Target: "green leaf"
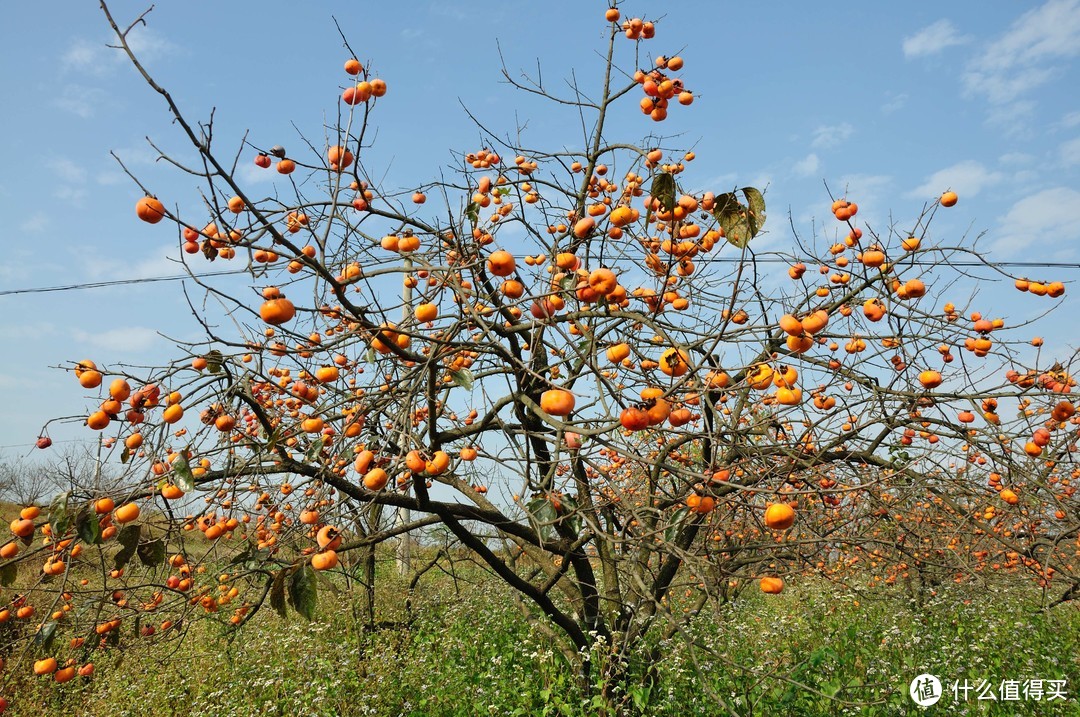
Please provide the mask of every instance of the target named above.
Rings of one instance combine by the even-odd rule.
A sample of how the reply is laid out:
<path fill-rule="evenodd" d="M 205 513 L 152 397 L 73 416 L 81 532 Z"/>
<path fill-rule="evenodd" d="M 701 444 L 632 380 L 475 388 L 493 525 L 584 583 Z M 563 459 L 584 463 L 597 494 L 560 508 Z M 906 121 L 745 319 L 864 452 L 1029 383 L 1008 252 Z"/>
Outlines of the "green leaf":
<path fill-rule="evenodd" d="M 292 574 L 288 587 L 289 599 L 295 610 L 309 621 L 313 619 L 317 598 L 317 587 L 314 569 L 309 565 L 305 565 Z"/>
<path fill-rule="evenodd" d="M 191 492 L 195 489 L 195 484 L 194 477 L 189 464 L 182 452 L 173 463 L 174 482 L 180 489 L 186 493 Z"/>
<path fill-rule="evenodd" d="M 474 225 L 478 224 L 479 217 L 479 205 L 474 202 L 470 202 L 466 207 L 465 212 L 470 221 Z"/>
<path fill-rule="evenodd" d="M 54 536 L 60 536 L 65 534 L 71 523 L 71 516 L 68 510 L 68 500 L 70 496 L 70 492 L 64 492 L 56 495 L 50 505 L 49 512 L 50 522 Z"/>
<path fill-rule="evenodd" d="M 286 569 L 283 568 L 274 575 L 269 597 L 271 607 L 283 618 L 287 618 L 285 584 L 285 579 Z"/>
<path fill-rule="evenodd" d="M 752 187 L 745 187 L 740 190 L 746 198 L 749 206 L 742 204 L 733 192 L 717 196 L 713 213 L 724 232 L 727 242 L 743 249 L 760 231 L 765 221 L 765 205 L 763 196 L 760 191 Z"/>
<path fill-rule="evenodd" d="M 207 361 L 207 370 L 212 374 L 217 374 L 221 372 L 223 363 L 223 356 L 221 352 L 217 350 L 211 350 L 205 357 Z"/>
<path fill-rule="evenodd" d="M 35 646 L 40 647 L 42 652 L 46 652 L 51 649 L 58 625 L 57 621 L 51 621 L 42 625 L 39 630 L 35 633 L 33 639 Z"/>
<path fill-rule="evenodd" d="M 474 376 L 469 369 L 460 369 L 451 372 L 451 377 L 454 383 L 468 390 L 472 390 L 474 382 Z"/>
<path fill-rule="evenodd" d="M 102 542 L 101 534 L 102 534 L 100 523 L 95 511 L 88 505 L 81 508 L 75 519 L 75 526 L 76 532 L 79 537 L 85 544 L 96 545 Z"/>
<path fill-rule="evenodd" d="M 137 550 L 138 557 L 143 564 L 149 567 L 155 567 L 163 563 L 165 559 L 165 544 L 163 540 L 159 538 L 138 545 Z"/>
<path fill-rule="evenodd" d="M 136 525 L 126 525 L 119 532 L 117 539 L 122 547 L 114 557 L 114 567 L 118 570 L 122 569 L 130 560 L 135 555 L 138 545 L 140 534 L 140 528 Z"/>
<path fill-rule="evenodd" d="M 320 435 L 318 439 L 311 444 L 306 452 L 305 456 L 306 462 L 312 462 L 318 457 L 325 444 L 325 436 Z"/>
<path fill-rule="evenodd" d="M 229 564 L 234 565 L 247 562 L 253 555 L 253 547 L 251 543 L 247 543 L 242 551 L 236 555 L 230 560 Z"/>
<path fill-rule="evenodd" d="M 674 542 L 679 531 L 680 531 L 690 515 L 690 511 L 688 507 L 683 507 L 675 512 L 665 531 L 665 542 L 670 543 Z"/>
<path fill-rule="evenodd" d="M 10 561 L 0 567 L 0 585 L 5 586 L 10 586 L 15 582 L 18 572 L 18 564 Z"/>
<path fill-rule="evenodd" d="M 650 191 L 651 196 L 659 200 L 661 207 L 666 211 L 673 211 L 676 201 L 676 183 L 673 175 L 666 172 L 658 174 L 654 179 Z"/>
<path fill-rule="evenodd" d="M 741 190 L 747 200 L 749 212 L 748 213 L 748 220 L 751 230 L 751 235 L 756 236 L 760 231 L 766 220 L 766 210 L 764 197 L 760 191 L 752 187 L 744 187 Z"/>
<path fill-rule="evenodd" d="M 526 508 L 530 522 L 535 530 L 540 533 L 541 537 L 546 540 L 551 538 L 554 533 L 553 524 L 558 516 L 552 503 L 544 497 L 537 497 L 526 503 Z"/>

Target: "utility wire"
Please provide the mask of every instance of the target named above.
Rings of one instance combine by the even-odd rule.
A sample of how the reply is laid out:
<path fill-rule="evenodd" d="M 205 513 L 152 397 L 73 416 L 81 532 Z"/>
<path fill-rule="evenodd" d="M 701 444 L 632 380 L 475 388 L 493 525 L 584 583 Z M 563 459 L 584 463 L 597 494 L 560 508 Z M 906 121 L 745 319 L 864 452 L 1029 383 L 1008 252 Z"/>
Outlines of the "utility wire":
<path fill-rule="evenodd" d="M 57 292 L 101 288 L 114 286 L 183 280 L 194 278 L 186 274 L 181 275 L 114 280 L 44 287 L 36 287 L 6 290 L 0 290 L 0 296 Z M 247 270 L 226 270 L 228 271 L 210 272 L 198 275 L 197 277 L 229 275 L 248 273 Z"/>
<path fill-rule="evenodd" d="M 179 281 L 194 278 L 186 274 L 181 275 L 125 279 L 54 286 L 0 290 L 0 297 L 6 296 L 71 291 L 159 282 Z M 948 261 L 949 266 L 968 268 L 988 267 L 1080 270 L 1080 263 L 1058 262 L 1011 261 L 985 263 L 974 261 Z M 696 264 L 733 264 L 743 262 L 742 258 L 731 258 L 716 257 L 712 258 L 694 258 Z M 245 269 L 239 269 L 198 274 L 196 278 L 250 273 Z M 757 263 L 782 264 L 790 264 L 792 260 L 779 257 L 759 257 L 753 260 Z M 938 262 L 913 262 L 914 266 L 936 267 Z M 617 258 L 614 263 L 620 263 Z"/>

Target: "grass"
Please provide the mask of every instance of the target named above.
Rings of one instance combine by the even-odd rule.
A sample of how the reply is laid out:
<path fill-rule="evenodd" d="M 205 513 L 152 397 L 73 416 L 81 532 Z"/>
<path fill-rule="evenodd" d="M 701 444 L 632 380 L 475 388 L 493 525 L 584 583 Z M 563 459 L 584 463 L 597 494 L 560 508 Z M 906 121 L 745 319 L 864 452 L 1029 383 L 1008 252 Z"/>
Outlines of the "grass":
<path fill-rule="evenodd" d="M 95 654 L 95 678 L 59 685 L 10 672 L 2 693 L 14 697 L 9 715 L 149 715 L 226 713 L 276 715 L 595 715 L 597 706 L 577 687 L 564 657 L 489 579 L 478 575 L 473 583 L 453 583 L 445 576 L 424 581 L 414 599 L 416 620 L 410 626 L 366 633 L 358 627 L 359 594 L 321 590 L 316 619 L 310 623 L 293 613 L 285 621 L 266 608 L 232 641 L 220 625 L 206 619 L 191 625 L 185 638 L 156 642 L 135 638 L 127 625 L 121 649 L 111 648 Z M 803 581 L 775 597 L 749 591 L 739 602 L 697 616 L 684 631 L 666 642 L 655 668 L 660 678 L 655 690 L 632 684 L 628 698 L 650 715 L 718 715 L 724 703 L 737 715 L 908 715 L 918 711 L 907 695 L 908 682 L 922 671 L 938 675 L 946 686 L 945 698 L 925 714 L 1043 715 L 1080 713 L 1074 692 L 1080 689 L 1080 608 L 1067 604 L 1048 614 L 1036 609 L 1035 597 L 1018 588 L 993 592 L 951 587 L 920 607 L 897 595 L 869 599 L 839 592 L 824 584 Z M 948 689 L 953 681 L 1067 679 L 1068 703 L 1027 700 L 1004 702 L 955 701 Z M 380 576 L 379 620 L 402 621 L 404 583 L 389 571 Z"/>

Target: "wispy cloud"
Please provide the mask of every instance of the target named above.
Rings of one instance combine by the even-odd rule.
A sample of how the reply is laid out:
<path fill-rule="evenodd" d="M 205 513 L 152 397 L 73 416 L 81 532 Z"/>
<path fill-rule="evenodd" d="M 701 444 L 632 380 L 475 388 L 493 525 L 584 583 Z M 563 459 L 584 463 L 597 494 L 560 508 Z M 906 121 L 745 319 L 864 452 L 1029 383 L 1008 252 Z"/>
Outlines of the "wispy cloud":
<path fill-rule="evenodd" d="M 183 268 L 175 259 L 178 255 L 178 247 L 161 246 L 149 252 L 140 260 L 133 264 L 125 263 L 123 270 L 123 278 L 139 279 L 174 275 L 183 273 Z M 88 277 L 93 280 L 116 277 L 118 267 L 116 263 L 106 258 L 96 258 L 90 257 L 83 264 Z"/>
<path fill-rule="evenodd" d="M 52 195 L 64 204 L 79 208 L 83 207 L 88 194 L 87 190 L 81 187 L 64 185 L 56 187 Z"/>
<path fill-rule="evenodd" d="M 1058 123 L 1059 127 L 1067 129 L 1080 126 L 1080 111 L 1074 111 L 1066 114 Z"/>
<path fill-rule="evenodd" d="M 903 108 L 907 103 L 909 96 L 907 93 L 895 93 L 890 91 L 885 93 L 886 99 L 880 109 L 883 114 L 890 114 Z"/>
<path fill-rule="evenodd" d="M 948 19 L 942 19 L 920 30 L 913 35 L 904 38 L 902 44 L 903 53 L 906 58 L 914 58 L 930 56 L 941 52 L 949 47 L 965 44 L 971 41 L 970 37 L 960 35 Z"/>
<path fill-rule="evenodd" d="M 999 182 L 1005 177 L 1001 172 L 989 170 L 979 162 L 972 160 L 965 160 L 939 170 L 928 177 L 924 183 L 908 192 L 909 197 L 928 199 L 939 195 L 950 188 L 963 196 L 974 197 L 984 188 Z"/>
<path fill-rule="evenodd" d="M 18 226 L 20 231 L 26 233 L 41 233 L 47 228 L 50 222 L 48 215 L 41 211 L 37 211 L 32 214 L 22 221 Z"/>
<path fill-rule="evenodd" d="M 1080 238 L 1080 192 L 1068 187 L 1053 187 L 1024 198 L 1015 203 L 1000 221 L 1001 229 L 991 248 L 1006 255 L 1017 255 L 1040 238 L 1053 236 L 1055 246 L 1066 247 Z"/>
<path fill-rule="evenodd" d="M 6 341 L 16 341 L 25 342 L 36 341 L 58 335 L 59 332 L 56 326 L 50 322 L 44 322 L 40 324 L 16 324 L 4 326 L 0 326 L 0 338 Z"/>
<path fill-rule="evenodd" d="M 241 164 L 238 170 L 238 178 L 242 185 L 249 186 L 254 184 L 267 183 L 272 183 L 276 177 L 281 176 L 272 170 L 260 168 L 250 162 L 246 162 Z"/>
<path fill-rule="evenodd" d="M 1069 167 L 1080 165 L 1080 136 L 1064 143 L 1059 147 L 1058 154 L 1063 165 Z"/>
<path fill-rule="evenodd" d="M 1035 159 L 1032 155 L 1021 152 L 1011 152 L 1001 155 L 998 159 L 999 163 L 1003 165 L 1014 166 L 1018 166 L 1030 164 Z"/>
<path fill-rule="evenodd" d="M 845 122 L 837 125 L 822 125 L 816 128 L 813 132 L 813 139 L 811 143 L 811 147 L 817 149 L 822 149 L 835 146 L 843 142 L 853 134 L 855 128 L 849 123 Z"/>
<path fill-rule="evenodd" d="M 99 40 L 80 38 L 75 39 L 61 57 L 61 63 L 66 71 L 97 76 L 107 75 L 118 67 L 127 63 L 127 57 L 122 51 L 108 45 L 115 44 L 115 37 L 104 37 Z M 132 50 L 141 61 L 153 61 L 174 53 L 178 48 L 162 35 L 149 27 L 139 25 L 128 36 L 128 43 Z"/>
<path fill-rule="evenodd" d="M 60 88 L 52 102 L 53 106 L 61 110 L 85 119 L 95 115 L 99 106 L 103 104 L 107 97 L 107 93 L 100 89 L 77 84 L 70 84 Z"/>
<path fill-rule="evenodd" d="M 78 342 L 101 349 L 108 349 L 118 353 L 143 351 L 150 348 L 163 340 L 154 329 L 136 326 L 134 327 L 124 327 L 112 329 L 101 332 L 90 332 L 79 330 L 73 331 L 73 338 Z"/>
<path fill-rule="evenodd" d="M 820 167 L 820 160 L 817 154 L 811 153 L 804 158 L 793 165 L 792 169 L 792 173 L 801 177 L 809 177 L 817 174 Z"/>
<path fill-rule="evenodd" d="M 52 157 L 45 162 L 46 166 L 61 181 L 73 183 L 81 183 L 85 181 L 87 173 L 86 169 L 76 164 L 66 157 Z"/>
<path fill-rule="evenodd" d="M 1021 15 L 1002 35 L 985 43 L 985 47 L 968 64 L 962 76 L 964 90 L 968 96 L 981 97 L 991 104 L 989 121 L 1016 135 L 1035 113 L 1035 102 L 1024 98 L 1034 90 L 1060 75 L 1062 61 L 1080 55 L 1080 0 L 1050 0 L 1042 5 Z"/>
<path fill-rule="evenodd" d="M 892 176 L 885 174 L 846 174 L 835 181 L 829 181 L 828 186 L 836 197 L 845 197 L 861 206 L 859 218 L 868 221 L 887 214 L 889 209 L 888 202 L 892 193 Z M 828 210 L 828 203 L 815 205 L 813 214 L 820 216 L 822 207 Z"/>

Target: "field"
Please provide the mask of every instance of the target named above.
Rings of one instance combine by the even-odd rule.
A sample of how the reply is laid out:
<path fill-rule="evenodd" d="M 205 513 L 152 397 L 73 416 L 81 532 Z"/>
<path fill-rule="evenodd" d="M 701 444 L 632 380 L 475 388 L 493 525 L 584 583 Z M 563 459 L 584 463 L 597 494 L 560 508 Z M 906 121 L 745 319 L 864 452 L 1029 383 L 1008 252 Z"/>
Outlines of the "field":
<path fill-rule="evenodd" d="M 218 713 L 280 715 L 595 715 L 596 706 L 575 683 L 563 656 L 486 575 L 469 564 L 451 574 L 430 571 L 411 597 L 411 618 L 405 607 L 406 584 L 389 560 L 380 560 L 377 597 L 379 630 L 364 631 L 358 590 L 334 592 L 341 574 L 322 582 L 316 618 L 310 623 L 291 611 L 285 620 L 267 607 L 233 641 L 221 624 L 207 619 L 191 624 L 185 636 L 140 638 L 125 629 L 120 645 L 93 653 L 96 675 L 63 685 L 30 678 L 25 670 L 9 673 L 8 693 L 18 695 L 9 715 L 150 715 Z M 926 671 L 941 677 L 946 696 L 928 714 L 1077 714 L 1074 692 L 1080 685 L 1080 610 L 1071 603 L 1048 612 L 1038 609 L 1038 593 L 967 586 L 947 586 L 920 605 L 902 593 L 856 592 L 805 579 L 774 597 L 749 589 L 729 604 L 704 610 L 662 645 L 664 655 L 656 664 L 656 687 L 640 687 L 630 697 L 646 715 L 707 715 L 728 714 L 855 715 L 906 715 L 916 710 L 907 693 L 911 678 Z M 991 682 L 997 694 L 1001 680 L 1066 680 L 1067 700 L 978 701 L 974 689 L 966 701 L 953 699 L 952 681 Z"/>

